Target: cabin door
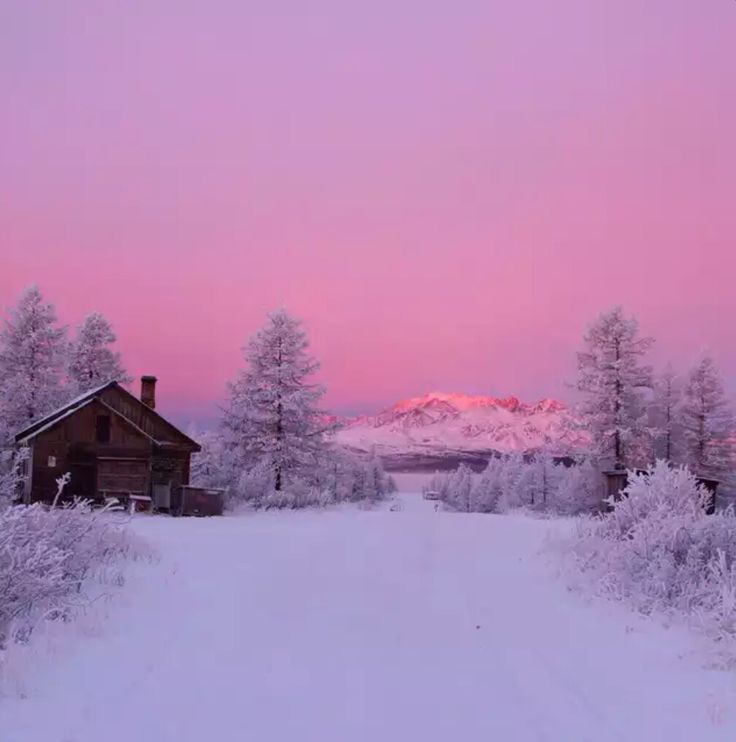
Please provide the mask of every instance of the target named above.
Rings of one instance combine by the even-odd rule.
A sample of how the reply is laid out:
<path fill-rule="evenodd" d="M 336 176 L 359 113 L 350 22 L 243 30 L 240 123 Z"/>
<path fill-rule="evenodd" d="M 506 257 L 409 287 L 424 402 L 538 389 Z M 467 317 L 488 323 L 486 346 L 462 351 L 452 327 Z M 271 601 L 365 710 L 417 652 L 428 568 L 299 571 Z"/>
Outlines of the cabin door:
<path fill-rule="evenodd" d="M 97 477 L 96 466 L 93 462 L 88 463 L 72 463 L 70 467 L 71 479 L 65 490 L 64 494 L 68 497 L 78 497 L 86 499 L 94 499 L 96 495 L 96 481 Z"/>

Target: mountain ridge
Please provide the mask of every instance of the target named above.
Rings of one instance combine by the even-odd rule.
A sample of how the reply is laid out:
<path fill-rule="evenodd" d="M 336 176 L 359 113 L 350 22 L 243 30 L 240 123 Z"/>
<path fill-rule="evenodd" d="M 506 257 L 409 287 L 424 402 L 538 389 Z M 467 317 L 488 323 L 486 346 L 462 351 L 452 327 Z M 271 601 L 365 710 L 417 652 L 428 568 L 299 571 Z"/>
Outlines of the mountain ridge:
<path fill-rule="evenodd" d="M 394 459 L 421 455 L 433 457 L 505 453 L 527 453 L 542 450 L 558 455 L 569 455 L 585 450 L 587 438 L 572 410 L 558 400 L 545 398 L 533 403 L 522 402 L 516 396 L 500 397 L 436 391 L 401 400 L 374 415 L 364 415 L 346 419 L 334 437 L 337 443 L 359 450 L 374 450 L 378 455 Z"/>

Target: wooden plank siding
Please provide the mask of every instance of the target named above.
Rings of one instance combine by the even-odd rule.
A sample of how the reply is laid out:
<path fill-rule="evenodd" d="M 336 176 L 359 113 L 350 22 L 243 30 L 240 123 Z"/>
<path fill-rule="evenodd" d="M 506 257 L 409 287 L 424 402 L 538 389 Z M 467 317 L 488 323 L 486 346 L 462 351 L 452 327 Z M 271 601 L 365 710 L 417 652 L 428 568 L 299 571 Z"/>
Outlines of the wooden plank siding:
<path fill-rule="evenodd" d="M 37 429 L 28 440 L 32 453 L 27 501 L 52 501 L 56 493 L 56 479 L 69 471 L 72 479 L 65 491 L 65 497 L 103 498 L 105 492 L 128 493 L 151 495 L 151 484 L 169 484 L 174 488 L 189 484 L 191 453 L 200 450 L 198 445 L 131 394 L 116 384 L 111 384 L 60 417 Z"/>

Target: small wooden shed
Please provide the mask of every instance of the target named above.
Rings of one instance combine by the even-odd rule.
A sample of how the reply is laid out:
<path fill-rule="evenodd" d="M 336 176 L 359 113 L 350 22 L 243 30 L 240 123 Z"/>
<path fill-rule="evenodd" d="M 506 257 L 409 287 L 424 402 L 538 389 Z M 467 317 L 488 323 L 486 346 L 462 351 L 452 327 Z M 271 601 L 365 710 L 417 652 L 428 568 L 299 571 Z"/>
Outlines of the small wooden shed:
<path fill-rule="evenodd" d="M 27 446 L 30 454 L 26 465 L 23 500 L 28 503 L 39 501 L 51 502 L 56 494 L 56 479 L 68 471 L 72 475 L 64 495 L 101 501 L 111 496 L 128 502 L 133 496 L 139 502 L 150 502 L 164 510 L 169 510 L 171 492 L 189 484 L 191 454 L 200 451 L 200 445 L 155 411 L 156 378 L 144 375 L 141 380 L 141 398 L 137 398 L 118 383 L 113 381 L 84 393 L 15 435 L 15 444 Z"/>
<path fill-rule="evenodd" d="M 628 484 L 628 477 L 630 470 L 622 469 L 613 469 L 602 472 L 605 483 L 605 495 L 606 499 L 611 498 L 618 500 L 623 496 L 623 492 Z M 695 475 L 697 483 L 707 490 L 709 497 L 705 509 L 706 514 L 711 514 L 715 513 L 716 507 L 716 500 L 719 481 L 710 477 Z M 640 469 L 634 471 L 639 474 L 646 473 L 646 470 Z M 610 504 L 607 509 L 611 509 Z"/>

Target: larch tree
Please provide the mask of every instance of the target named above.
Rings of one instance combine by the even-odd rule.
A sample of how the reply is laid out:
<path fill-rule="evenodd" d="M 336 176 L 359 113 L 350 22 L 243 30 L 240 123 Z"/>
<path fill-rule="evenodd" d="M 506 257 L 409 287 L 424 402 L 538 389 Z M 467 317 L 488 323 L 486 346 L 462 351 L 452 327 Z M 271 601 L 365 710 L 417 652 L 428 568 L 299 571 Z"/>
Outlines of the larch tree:
<path fill-rule="evenodd" d="M 229 386 L 229 397 L 222 421 L 227 446 L 237 465 L 245 469 L 267 465 L 273 473 L 273 488 L 279 492 L 294 478 L 313 479 L 315 468 L 321 464 L 325 446 L 324 435 L 326 431 L 325 417 L 318 405 L 324 393 L 323 387 L 310 381 L 320 364 L 308 353 L 308 340 L 300 322 L 282 308 L 269 314 L 266 323 L 249 341 L 244 349 L 244 356 L 248 365 Z"/>
<path fill-rule="evenodd" d="M 65 328 L 58 326 L 54 306 L 45 302 L 37 286 L 32 286 L 23 293 L 15 307 L 10 309 L 0 334 L 0 417 L 3 437 L 7 437 L 55 408 L 64 399 L 63 378 L 67 346 Z"/>
<path fill-rule="evenodd" d="M 682 385 L 672 366 L 668 365 L 655 381 L 653 398 L 650 410 L 650 422 L 656 435 L 655 452 L 657 457 L 670 461 L 679 461 L 682 454 L 682 430 L 680 416 L 680 410 L 682 399 Z"/>
<path fill-rule="evenodd" d="M 131 380 L 122 364 L 120 353 L 113 349 L 116 337 L 109 322 L 102 314 L 96 312 L 87 316 L 80 325 L 70 348 L 68 367 L 68 377 L 74 393 L 80 394 L 110 381 L 129 383 Z"/>
<path fill-rule="evenodd" d="M 680 418 L 682 427 L 685 447 L 684 459 L 693 472 L 700 475 L 720 477 L 730 472 L 734 464 L 732 442 L 734 419 L 731 407 L 725 393 L 722 381 L 712 358 L 705 356 L 691 371 L 684 389 Z"/>
<path fill-rule="evenodd" d="M 584 335 L 584 348 L 578 355 L 578 390 L 584 394 L 581 411 L 591 434 L 596 454 L 615 467 L 625 467 L 639 465 L 648 458 L 651 437 L 646 421 L 645 391 L 652 388 L 652 369 L 642 361 L 654 342 L 652 338 L 640 337 L 637 319 L 625 317 L 622 309 L 618 307 L 600 315 Z"/>

